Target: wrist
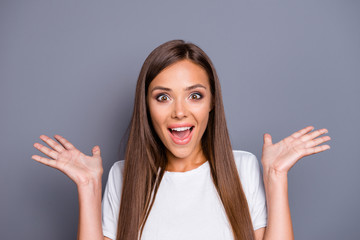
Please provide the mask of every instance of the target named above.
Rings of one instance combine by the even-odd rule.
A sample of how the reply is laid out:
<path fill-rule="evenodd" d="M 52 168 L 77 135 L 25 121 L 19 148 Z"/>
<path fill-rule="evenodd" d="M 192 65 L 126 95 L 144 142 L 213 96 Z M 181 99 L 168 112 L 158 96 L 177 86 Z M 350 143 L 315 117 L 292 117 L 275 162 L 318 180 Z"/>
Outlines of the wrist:
<path fill-rule="evenodd" d="M 264 169 L 263 173 L 263 177 L 264 183 L 265 185 L 269 184 L 273 185 L 274 184 L 278 184 L 282 185 L 283 184 L 287 184 L 288 176 L 287 172 L 282 172 L 272 168 L 267 168 L 269 169 Z"/>
<path fill-rule="evenodd" d="M 101 189 L 102 187 L 102 179 L 100 174 L 99 176 L 88 178 L 82 180 L 76 183 L 77 186 L 79 191 L 86 191 L 90 190 L 93 191 L 97 189 Z"/>
<path fill-rule="evenodd" d="M 277 168 L 269 167 L 264 167 L 263 175 L 270 176 L 274 178 L 287 178 L 287 176 L 288 172 L 286 171 L 282 171 L 275 169 Z"/>

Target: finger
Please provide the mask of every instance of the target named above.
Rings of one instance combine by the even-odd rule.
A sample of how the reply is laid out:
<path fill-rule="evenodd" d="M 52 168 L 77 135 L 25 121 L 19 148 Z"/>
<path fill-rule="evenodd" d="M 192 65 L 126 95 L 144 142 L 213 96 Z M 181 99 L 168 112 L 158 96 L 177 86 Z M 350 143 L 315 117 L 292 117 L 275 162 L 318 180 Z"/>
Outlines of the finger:
<path fill-rule="evenodd" d="M 56 161 L 48 159 L 48 158 L 43 157 L 36 155 L 32 155 L 32 157 L 31 158 L 36 161 L 48 166 L 55 168 L 56 168 Z"/>
<path fill-rule="evenodd" d="M 94 146 L 92 150 L 92 153 L 94 157 L 100 157 L 101 151 L 100 152 L 100 147 L 98 146 Z"/>
<path fill-rule="evenodd" d="M 57 139 L 55 140 L 58 140 L 66 149 L 71 150 L 76 148 L 67 140 L 61 136 L 59 135 L 55 135 L 53 136 Z"/>
<path fill-rule="evenodd" d="M 266 133 L 265 133 L 263 137 L 264 143 L 264 145 L 271 145 L 272 143 L 272 138 L 270 134 Z"/>
<path fill-rule="evenodd" d="M 322 146 L 318 146 L 313 148 L 309 148 L 305 149 L 305 156 L 311 155 L 314 154 L 330 149 L 330 146 L 328 145 L 320 145 Z"/>
<path fill-rule="evenodd" d="M 49 137 L 45 135 L 41 135 L 40 138 L 42 140 L 54 149 L 60 153 L 64 151 L 66 149 L 61 145 L 59 144 Z"/>
<path fill-rule="evenodd" d="M 34 143 L 34 145 L 33 146 L 40 151 L 46 155 L 54 159 L 57 159 L 57 157 L 59 153 L 46 147 L 39 143 Z"/>
<path fill-rule="evenodd" d="M 315 138 L 323 134 L 328 133 L 328 130 L 324 128 L 325 129 L 320 129 L 312 132 L 301 137 L 300 140 L 303 142 L 305 142 Z"/>
<path fill-rule="evenodd" d="M 331 140 L 330 136 L 322 136 L 324 137 L 320 137 L 312 140 L 308 142 L 307 143 L 305 146 L 307 148 L 311 148 L 321 144 L 327 141 Z"/>
<path fill-rule="evenodd" d="M 300 137 L 314 129 L 314 127 L 312 126 L 308 126 L 292 134 L 288 137 L 283 140 L 287 141 L 291 141 Z"/>

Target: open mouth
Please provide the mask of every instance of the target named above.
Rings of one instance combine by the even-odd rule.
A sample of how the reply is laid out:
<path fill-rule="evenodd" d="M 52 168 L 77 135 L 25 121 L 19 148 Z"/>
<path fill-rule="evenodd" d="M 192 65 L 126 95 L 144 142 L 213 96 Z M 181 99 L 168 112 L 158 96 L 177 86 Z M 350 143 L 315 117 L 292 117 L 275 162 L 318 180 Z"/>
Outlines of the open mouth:
<path fill-rule="evenodd" d="M 186 139 L 191 133 L 194 128 L 194 126 L 190 127 L 186 127 L 172 128 L 168 128 L 169 132 L 170 130 L 171 135 L 180 140 Z"/>

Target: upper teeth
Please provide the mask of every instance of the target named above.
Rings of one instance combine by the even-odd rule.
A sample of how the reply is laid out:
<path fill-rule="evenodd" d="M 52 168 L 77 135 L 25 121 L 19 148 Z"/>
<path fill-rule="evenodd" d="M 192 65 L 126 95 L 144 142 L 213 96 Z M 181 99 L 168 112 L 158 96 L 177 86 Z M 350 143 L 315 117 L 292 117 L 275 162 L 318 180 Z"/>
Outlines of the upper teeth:
<path fill-rule="evenodd" d="M 171 128 L 172 131 L 183 131 L 188 130 L 192 127 L 181 127 L 177 128 Z"/>

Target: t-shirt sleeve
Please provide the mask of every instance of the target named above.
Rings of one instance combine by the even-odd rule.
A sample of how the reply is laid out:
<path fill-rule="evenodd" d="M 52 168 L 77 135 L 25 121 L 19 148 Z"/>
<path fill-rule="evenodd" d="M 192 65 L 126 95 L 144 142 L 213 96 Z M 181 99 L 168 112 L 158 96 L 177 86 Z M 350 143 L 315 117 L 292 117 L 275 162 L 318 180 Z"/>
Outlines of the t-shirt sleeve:
<path fill-rule="evenodd" d="M 249 152 L 241 151 L 234 151 L 235 158 L 239 173 L 243 189 L 246 196 L 254 230 L 267 226 L 267 211 L 265 193 L 263 181 L 260 167 L 257 159 L 255 155 Z"/>
<path fill-rule="evenodd" d="M 114 163 L 109 172 L 108 179 L 104 192 L 102 202 L 102 227 L 104 236 L 114 240 L 116 239 L 118 218 L 121 197 L 122 183 L 122 177 L 124 161 L 119 161 Z"/>

